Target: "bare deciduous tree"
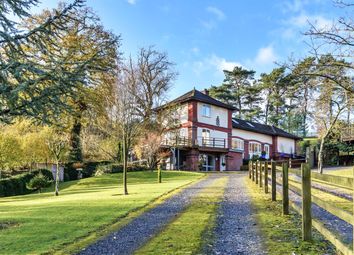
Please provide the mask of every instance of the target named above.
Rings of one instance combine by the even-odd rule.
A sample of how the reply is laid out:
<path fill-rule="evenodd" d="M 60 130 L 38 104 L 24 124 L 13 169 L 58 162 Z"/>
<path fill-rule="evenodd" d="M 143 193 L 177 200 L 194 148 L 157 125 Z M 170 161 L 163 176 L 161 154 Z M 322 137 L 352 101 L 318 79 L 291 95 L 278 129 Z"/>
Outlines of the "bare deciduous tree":
<path fill-rule="evenodd" d="M 128 75 L 129 83 L 128 81 L 130 93 L 136 97 L 136 109 L 139 115 L 143 117 L 147 121 L 153 113 L 153 108 L 162 104 L 165 99 L 167 91 L 170 89 L 171 85 L 177 74 L 173 69 L 174 64 L 169 60 L 167 54 L 155 50 L 153 46 L 146 48 L 141 48 L 138 54 L 136 63 L 130 56 L 128 65 L 126 65 L 125 71 Z"/>

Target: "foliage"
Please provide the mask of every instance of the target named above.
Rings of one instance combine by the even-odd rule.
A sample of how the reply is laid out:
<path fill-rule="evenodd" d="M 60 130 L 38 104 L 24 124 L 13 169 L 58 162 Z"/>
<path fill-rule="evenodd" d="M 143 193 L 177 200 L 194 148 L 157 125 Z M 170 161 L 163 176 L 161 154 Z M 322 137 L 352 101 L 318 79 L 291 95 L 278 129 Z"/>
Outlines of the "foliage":
<path fill-rule="evenodd" d="M 241 67 L 236 66 L 232 71 L 224 70 L 225 79 L 222 85 L 218 86 L 212 86 L 210 90 L 210 95 L 222 101 L 235 107 L 237 112 L 237 117 L 251 120 L 259 118 L 259 116 L 261 109 L 259 104 L 261 100 L 260 93 L 260 88 L 254 81 L 255 71 L 245 69 Z"/>
<path fill-rule="evenodd" d="M 29 9 L 40 2 L 36 0 L 24 1 L 3 0 L 1 4 L 2 12 L 6 14 L 0 16 L 0 100 L 2 102 L 0 106 L 0 122 L 10 122 L 14 116 L 28 116 L 36 119 L 41 122 L 53 120 L 53 116 L 58 116 L 64 109 L 68 110 L 66 100 L 70 97 L 74 95 L 78 84 L 85 84 L 84 75 L 86 71 L 90 69 L 90 63 L 94 56 L 88 61 L 71 62 L 70 51 L 64 51 L 56 45 L 60 37 L 66 30 L 72 19 L 71 13 L 82 6 L 83 0 L 75 0 L 73 4 L 65 5 L 43 22 L 36 23 L 35 26 L 28 29 L 24 28 L 19 28 L 17 20 L 21 22 L 31 17 Z M 13 20 L 8 18 L 13 16 Z"/>
<path fill-rule="evenodd" d="M 52 172 L 46 169 L 39 169 L 41 170 L 37 170 L 30 172 L 14 176 L 9 178 L 1 179 L 0 182 L 0 196 L 13 196 L 27 194 L 31 192 L 30 188 L 29 190 L 27 186 L 27 185 L 33 177 L 41 173 L 49 180 L 53 180 Z"/>
<path fill-rule="evenodd" d="M 94 176 L 100 176 L 105 174 L 112 173 L 112 165 L 107 165 L 101 164 L 97 166 L 94 172 Z"/>
<path fill-rule="evenodd" d="M 122 178 L 122 174 L 112 174 L 63 183 L 60 197 L 53 198 L 52 188 L 44 189 L 41 194 L 36 193 L 23 196 L 0 198 L 0 221 L 22 222 L 17 226 L 6 229 L 6 235 L 2 235 L 0 239 L 0 254 L 31 254 L 54 253 L 60 251 L 66 254 L 75 254 L 85 247 L 69 252 L 65 251 L 70 245 L 76 247 L 81 240 L 90 234 L 95 237 L 89 241 L 94 242 L 99 238 L 107 235 L 107 231 L 117 220 L 127 216 L 129 212 L 144 208 L 159 197 L 183 185 L 200 178 L 203 174 L 178 171 L 164 171 L 164 183 L 156 184 L 156 173 L 148 172 L 135 172 L 129 173 L 129 183 L 131 192 L 129 196 L 122 196 L 122 184 L 117 184 L 117 180 Z M 55 207 L 52 206 L 55 199 Z M 117 229 L 109 229 L 113 231 Z"/>
<path fill-rule="evenodd" d="M 42 172 L 40 172 L 36 175 L 28 182 L 27 187 L 28 189 L 33 190 L 38 190 L 39 192 L 40 193 L 43 188 L 48 187 L 51 183 L 51 182 L 47 177 L 42 174 Z"/>

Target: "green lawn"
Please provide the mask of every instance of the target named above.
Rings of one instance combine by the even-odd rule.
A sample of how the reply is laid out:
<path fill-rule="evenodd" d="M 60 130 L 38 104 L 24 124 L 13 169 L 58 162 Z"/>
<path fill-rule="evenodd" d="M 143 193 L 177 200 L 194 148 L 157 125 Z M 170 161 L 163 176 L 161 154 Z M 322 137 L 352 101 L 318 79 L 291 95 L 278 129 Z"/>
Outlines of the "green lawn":
<path fill-rule="evenodd" d="M 47 252 L 51 253 L 75 242 L 80 238 L 112 224 L 135 209 L 143 207 L 169 191 L 198 179 L 204 175 L 199 173 L 163 171 L 163 183 L 159 184 L 156 181 L 157 177 L 156 172 L 134 172 L 128 173 L 128 196 L 122 195 L 121 174 L 113 174 L 90 178 L 61 184 L 61 191 L 58 197 L 53 196 L 52 190 L 47 189 L 45 193 L 11 197 L 0 198 L 0 236 L 0 254 L 37 254 Z"/>
<path fill-rule="evenodd" d="M 212 238 L 211 231 L 216 219 L 216 210 L 224 192 L 227 181 L 227 177 L 223 177 L 216 180 L 209 186 L 203 189 L 199 195 L 194 198 L 190 206 L 180 215 L 154 238 L 134 254 L 172 254 L 202 254 L 201 248 L 205 242 L 210 242 Z"/>
<path fill-rule="evenodd" d="M 339 176 L 349 177 L 353 177 L 353 166 L 349 167 L 348 167 L 338 170 L 330 170 L 330 167 L 329 169 L 325 169 L 324 173 L 327 174 L 329 174 Z"/>

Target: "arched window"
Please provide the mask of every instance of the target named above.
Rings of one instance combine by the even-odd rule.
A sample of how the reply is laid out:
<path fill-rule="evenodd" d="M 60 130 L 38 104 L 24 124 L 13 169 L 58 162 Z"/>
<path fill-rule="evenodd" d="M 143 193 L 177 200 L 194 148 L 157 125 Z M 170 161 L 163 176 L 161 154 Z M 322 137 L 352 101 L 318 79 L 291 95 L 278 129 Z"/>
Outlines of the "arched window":
<path fill-rule="evenodd" d="M 261 143 L 255 142 L 250 142 L 249 145 L 249 156 L 251 159 L 254 155 L 261 156 Z"/>
<path fill-rule="evenodd" d="M 235 150 L 243 151 L 244 149 L 244 140 L 237 138 L 232 138 L 232 149 Z"/>

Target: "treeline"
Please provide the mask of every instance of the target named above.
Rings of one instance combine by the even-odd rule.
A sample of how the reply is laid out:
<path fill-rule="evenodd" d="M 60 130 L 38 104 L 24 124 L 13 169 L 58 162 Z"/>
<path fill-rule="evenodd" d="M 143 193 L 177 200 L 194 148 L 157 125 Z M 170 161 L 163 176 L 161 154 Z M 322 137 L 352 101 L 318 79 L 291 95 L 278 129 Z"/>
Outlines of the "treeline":
<path fill-rule="evenodd" d="M 134 146 L 141 156 L 154 157 L 148 161 L 148 167 L 156 166 L 156 147 L 149 155 L 141 150 L 149 133 L 158 137 L 162 131 L 155 123 L 160 120 L 152 115 L 152 109 L 161 103 L 177 74 L 174 70 L 174 65 L 168 58 L 167 54 L 150 46 L 139 49 L 136 55 L 124 60 L 121 48 L 122 36 L 114 34 L 103 26 L 98 16 L 80 0 L 75 0 L 70 4 L 60 3 L 56 9 L 44 10 L 39 15 L 30 15 L 30 9 L 40 1 L 3 0 L 0 5 L 1 10 L 5 15 L 0 15 L 0 172 L 5 176 L 11 175 L 14 169 L 23 168 L 30 169 L 38 162 L 53 162 L 58 165 L 64 162 L 70 162 L 79 167 L 83 161 L 104 161 L 122 162 L 124 170 L 124 190 L 127 194 L 126 177 L 127 163 Z M 56 183 L 56 193 L 58 193 L 58 183 Z"/>
<path fill-rule="evenodd" d="M 269 73 L 260 74 L 260 78 L 255 80 L 255 71 L 237 67 L 230 71 L 224 71 L 225 77 L 223 84 L 211 87 L 210 94 L 219 99 L 237 108 L 236 117 L 260 122 L 280 127 L 291 133 L 305 137 L 311 129 L 317 133 L 320 141 L 319 145 L 318 168 L 322 173 L 324 152 L 325 148 L 349 153 L 353 153 L 354 149 L 353 143 L 341 142 L 341 134 L 345 128 L 353 127 L 354 94 L 353 69 L 353 37 L 354 29 L 353 18 L 347 13 L 352 13 L 353 5 L 345 1 L 338 1 L 335 6 L 344 10 L 344 16 L 340 17 L 329 26 L 319 27 L 310 23 L 309 29 L 303 33 L 308 38 L 309 56 L 298 60 L 292 58 L 286 63 L 280 65 Z"/>
<path fill-rule="evenodd" d="M 317 131 L 321 129 L 321 123 L 339 118 L 343 121 L 338 121 L 338 125 L 348 125 L 351 121 L 351 116 L 353 109 L 352 79 L 350 69 L 351 63 L 343 59 L 338 59 L 329 54 L 320 56 L 318 60 L 313 56 L 308 57 L 296 63 L 286 64 L 273 69 L 270 73 L 261 73 L 259 79 L 255 79 L 255 71 L 236 66 L 232 71 L 224 70 L 225 80 L 220 86 L 213 86 L 209 89 L 211 95 L 226 103 L 233 105 L 236 109 L 234 117 L 258 122 L 279 127 L 289 132 L 304 137 L 308 136 L 309 130 Z"/>

